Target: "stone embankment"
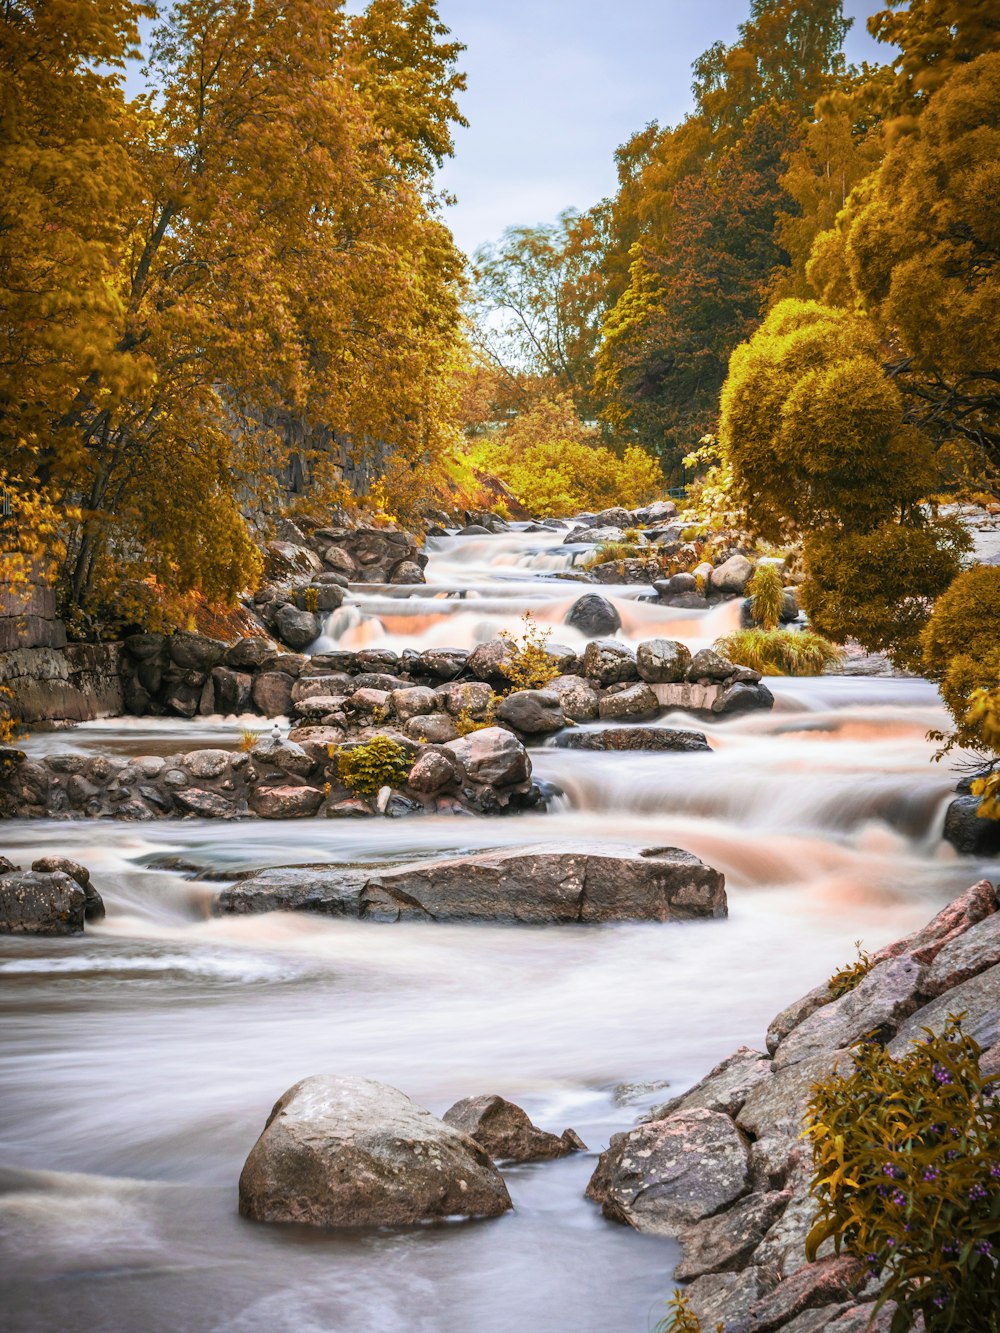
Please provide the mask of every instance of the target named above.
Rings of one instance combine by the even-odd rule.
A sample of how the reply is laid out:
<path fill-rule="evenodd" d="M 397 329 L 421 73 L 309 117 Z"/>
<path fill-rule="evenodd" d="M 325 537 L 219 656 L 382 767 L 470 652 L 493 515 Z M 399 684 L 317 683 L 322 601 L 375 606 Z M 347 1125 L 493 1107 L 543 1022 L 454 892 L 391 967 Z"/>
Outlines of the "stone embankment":
<path fill-rule="evenodd" d="M 765 1050 L 739 1049 L 687 1092 L 654 1110 L 643 1124 L 613 1138 L 591 1177 L 587 1192 L 608 1217 L 644 1232 L 677 1237 L 683 1252 L 674 1279 L 690 1284 L 685 1294 L 705 1330 L 721 1326 L 725 1333 L 819 1333 L 859 1333 L 867 1327 L 879 1289 L 852 1257 L 836 1257 L 829 1241 L 815 1263 L 806 1263 L 805 1240 L 816 1216 L 809 1192 L 811 1152 L 800 1136 L 813 1083 L 851 1064 L 850 1047 L 874 1031 L 895 1057 L 922 1039 L 925 1029 L 940 1033 L 950 1014 L 964 1014 L 963 1027 L 983 1048 L 983 1074 L 1000 1076 L 1000 914 L 994 886 L 983 880 L 938 914 L 923 930 L 878 952 L 861 984 L 836 1000 L 825 983 L 788 1007 L 770 1023 Z M 886 1330 L 891 1310 L 876 1327 Z"/>
<path fill-rule="evenodd" d="M 630 856 L 529 848 L 467 857 L 439 859 L 376 873 L 325 866 L 273 868 L 253 873 L 221 892 L 215 910 L 221 914 L 243 914 L 282 910 L 301 911 L 379 921 L 482 921 L 539 924 L 584 924 L 620 921 L 676 921 L 727 916 L 724 876 L 689 853 L 676 848 L 653 848 Z"/>

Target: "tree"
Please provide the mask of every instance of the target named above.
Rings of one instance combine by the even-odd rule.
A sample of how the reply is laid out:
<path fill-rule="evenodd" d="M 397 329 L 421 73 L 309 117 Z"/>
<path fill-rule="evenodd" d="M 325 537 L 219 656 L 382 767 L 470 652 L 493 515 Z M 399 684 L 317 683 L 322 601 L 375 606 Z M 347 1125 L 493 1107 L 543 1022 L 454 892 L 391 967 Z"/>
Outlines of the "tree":
<path fill-rule="evenodd" d="M 551 392 L 570 392 L 579 410 L 589 415 L 595 348 L 600 335 L 603 289 L 602 259 L 604 239 L 604 217 L 600 207 L 582 215 L 569 209 L 551 226 L 509 228 L 498 245 L 482 247 L 476 254 L 478 343 L 511 381 L 528 376 Z"/>
<path fill-rule="evenodd" d="M 733 493 L 756 533 L 775 542 L 804 537 L 805 582 L 802 598 L 816 629 L 840 641 L 852 635 L 872 650 L 890 650 L 900 661 L 912 666 L 919 654 L 919 637 L 932 603 L 954 577 L 970 540 L 958 523 L 935 519 L 923 500 L 936 482 L 931 442 L 904 420 L 903 395 L 882 369 L 878 337 L 865 318 L 815 302 L 787 300 L 774 307 L 754 336 L 734 352 L 721 402 L 720 443 L 732 471 Z"/>
<path fill-rule="evenodd" d="M 943 698 L 956 724 L 954 743 L 975 748 L 995 748 L 995 736 L 984 746 L 983 727 L 974 705 L 976 691 L 990 692 L 996 704 L 1000 675 L 1000 569 L 994 566 L 977 566 L 960 574 L 936 603 L 922 636 L 922 667 L 925 673 L 939 684 Z"/>
<path fill-rule="evenodd" d="M 1000 485 L 1000 335 L 995 314 L 1000 302 L 1000 227 L 992 201 L 1000 185 L 1000 51 L 957 64 L 948 78 L 935 64 L 934 90 L 921 114 L 915 131 L 897 139 L 876 171 L 853 194 L 832 235 L 819 238 L 810 271 L 828 299 L 859 302 L 889 342 L 888 367 L 907 398 L 907 419 L 928 428 L 941 444 L 962 440 L 966 470 Z"/>

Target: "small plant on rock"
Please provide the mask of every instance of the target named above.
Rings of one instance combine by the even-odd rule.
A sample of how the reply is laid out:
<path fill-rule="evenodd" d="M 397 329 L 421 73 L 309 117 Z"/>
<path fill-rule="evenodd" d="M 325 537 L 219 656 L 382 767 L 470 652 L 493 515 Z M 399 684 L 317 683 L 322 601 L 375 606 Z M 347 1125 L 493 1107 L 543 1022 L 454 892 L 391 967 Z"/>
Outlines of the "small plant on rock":
<path fill-rule="evenodd" d="M 820 1210 L 806 1243 L 806 1257 L 813 1262 L 821 1245 L 832 1237 L 836 1248 L 858 1258 L 882 1285 L 876 1310 L 890 1302 L 897 1304 L 891 1333 L 912 1329 L 921 1315 L 926 1333 L 996 1333 L 1000 1330 L 1000 1097 L 979 1070 L 980 1046 L 962 1030 L 960 1017 L 951 1016 L 940 1035 L 925 1028 L 926 1038 L 898 1059 L 870 1040 L 854 1050 L 852 1073 L 835 1073 L 813 1086 L 805 1133 L 812 1143 L 814 1172 L 810 1188 Z"/>
<path fill-rule="evenodd" d="M 461 709 L 453 721 L 459 737 L 464 737 L 476 731 L 491 727 L 496 725 L 495 708 L 495 703 L 488 708 L 483 716 L 478 718 L 474 716 L 468 707 Z"/>
<path fill-rule="evenodd" d="M 684 1293 L 677 1288 L 667 1304 L 668 1314 L 655 1325 L 654 1333 L 702 1333 L 702 1324 L 692 1309 Z M 719 1322 L 716 1326 L 716 1333 L 721 1333 L 724 1326 Z"/>
<path fill-rule="evenodd" d="M 835 972 L 828 983 L 831 1000 L 837 1000 L 856 988 L 868 973 L 873 965 L 870 955 L 863 949 L 861 940 L 856 940 L 855 945 L 857 952 L 857 960 L 853 963 L 849 964 Z"/>
<path fill-rule="evenodd" d="M 541 689 L 559 674 L 559 668 L 548 651 L 548 643 L 551 633 L 550 629 L 541 629 L 535 622 L 529 610 L 522 616 L 522 629 L 518 637 L 506 630 L 500 630 L 499 636 L 506 645 L 507 653 L 502 667 L 503 673 L 511 684 L 509 692 L 528 689 Z"/>
<path fill-rule="evenodd" d="M 402 785 L 410 773 L 411 761 L 405 749 L 389 737 L 381 735 L 351 747 L 330 747 L 331 758 L 336 758 L 338 776 L 341 784 L 357 795 L 372 795 L 385 786 L 393 787 Z"/>
<path fill-rule="evenodd" d="M 252 751 L 262 737 L 263 733 L 259 733 L 250 728 L 244 728 L 241 732 L 241 737 L 239 747 L 240 751 L 246 753 Z"/>

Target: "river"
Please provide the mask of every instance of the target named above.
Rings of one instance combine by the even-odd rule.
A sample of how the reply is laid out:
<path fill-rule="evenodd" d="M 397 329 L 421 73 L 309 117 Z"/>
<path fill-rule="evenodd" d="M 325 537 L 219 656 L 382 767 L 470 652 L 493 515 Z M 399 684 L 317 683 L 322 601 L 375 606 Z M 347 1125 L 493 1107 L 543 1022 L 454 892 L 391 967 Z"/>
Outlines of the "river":
<path fill-rule="evenodd" d="M 704 725 L 712 754 L 612 754 L 536 748 L 534 771 L 564 792 L 552 810 L 513 818 L 219 823 L 6 822 L 0 851 L 22 863 L 51 850 L 88 864 L 109 909 L 105 922 L 72 939 L 0 938 L 0 1277 L 5 1328 L 205 1333 L 469 1333 L 644 1333 L 663 1313 L 676 1247 L 607 1222 L 582 1196 L 597 1151 L 652 1103 L 684 1089 L 742 1042 L 760 1046 L 770 1016 L 853 956 L 855 939 L 875 948 L 915 927 L 991 867 L 959 857 L 939 840 L 954 773 L 934 763 L 926 732 L 946 720 L 934 687 L 918 680 L 831 677 L 774 683 L 775 711 Z M 393 1084 L 438 1114 L 459 1097 L 494 1091 L 516 1100 L 547 1130 L 575 1127 L 594 1152 L 504 1171 L 516 1210 L 505 1218 L 345 1236 L 244 1222 L 235 1211 L 238 1173 L 275 1099 L 296 1080 L 319 1071 L 370 1076 Z M 689 924 L 542 928 L 366 923 L 290 915 L 214 919 L 209 908 L 220 884 L 149 866 L 174 853 L 222 877 L 238 868 L 304 862 L 386 863 L 446 852 L 543 842 L 577 847 L 678 844 L 727 874 L 730 918 Z M 467 646 L 518 625 L 524 609 L 572 648 L 583 640 L 560 622 L 581 588 L 554 576 L 574 559 L 557 534 L 516 532 L 498 537 L 431 539 L 426 588 L 355 588 L 316 646 Z M 29 738 L 27 749 L 156 754 L 238 741 L 242 719 L 117 720 Z M 699 647 L 733 625 L 734 604 L 706 612 L 682 612 L 638 600 L 645 588 L 599 589 L 617 603 L 627 641 L 667 634 Z M 693 725 L 679 714 L 661 725 Z"/>

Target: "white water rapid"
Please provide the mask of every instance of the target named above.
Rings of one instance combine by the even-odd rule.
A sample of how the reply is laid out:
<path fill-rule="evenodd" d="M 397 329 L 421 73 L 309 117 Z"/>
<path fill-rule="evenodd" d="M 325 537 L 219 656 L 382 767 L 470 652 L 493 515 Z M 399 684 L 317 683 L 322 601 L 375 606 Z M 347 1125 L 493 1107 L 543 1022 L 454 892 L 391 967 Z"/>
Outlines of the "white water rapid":
<path fill-rule="evenodd" d="M 608 754 L 544 748 L 533 751 L 535 772 L 565 792 L 552 811 L 498 820 L 449 817 L 368 821 L 96 823 L 7 821 L 0 829 L 0 851 L 20 863 L 54 851 L 88 864 L 109 908 L 105 922 L 72 939 L 0 938 L 0 1323 L 21 1333 L 68 1329 L 178 1333 L 644 1333 L 663 1312 L 676 1248 L 605 1221 L 583 1197 L 594 1153 L 505 1171 L 516 1210 L 502 1219 L 345 1236 L 243 1222 L 235 1210 L 240 1167 L 277 1097 L 298 1078 L 325 1071 L 381 1078 L 439 1114 L 460 1096 L 497 1091 L 517 1101 L 546 1129 L 575 1128 L 595 1153 L 651 1103 L 682 1090 L 742 1042 L 759 1045 L 773 1013 L 853 956 L 856 938 L 874 948 L 915 927 L 991 867 L 958 856 L 939 839 L 954 774 L 933 763 L 926 731 L 945 722 L 934 687 L 916 680 L 835 678 L 774 682 L 775 711 L 704 725 L 680 714 L 662 721 L 706 730 L 712 754 Z M 544 841 L 685 846 L 727 874 L 729 920 L 677 925 L 550 927 L 383 925 L 296 915 L 212 918 L 209 906 L 220 884 L 148 866 L 173 854 L 220 876 L 245 867 L 305 862 L 370 863 Z M 571 648 L 583 642 L 561 619 L 583 587 L 554 576 L 573 560 L 558 532 L 433 540 L 426 588 L 355 588 L 317 646 L 468 646 L 518 624 L 525 608 Z M 158 754 L 238 741 L 240 719 L 108 721 L 29 739 L 28 749 Z M 734 607 L 685 613 L 638 600 L 645 588 L 598 589 L 617 603 L 629 642 L 663 634 L 699 647 L 733 625 Z M 666 1082 L 671 1090 L 617 1091 L 616 1085 Z"/>

